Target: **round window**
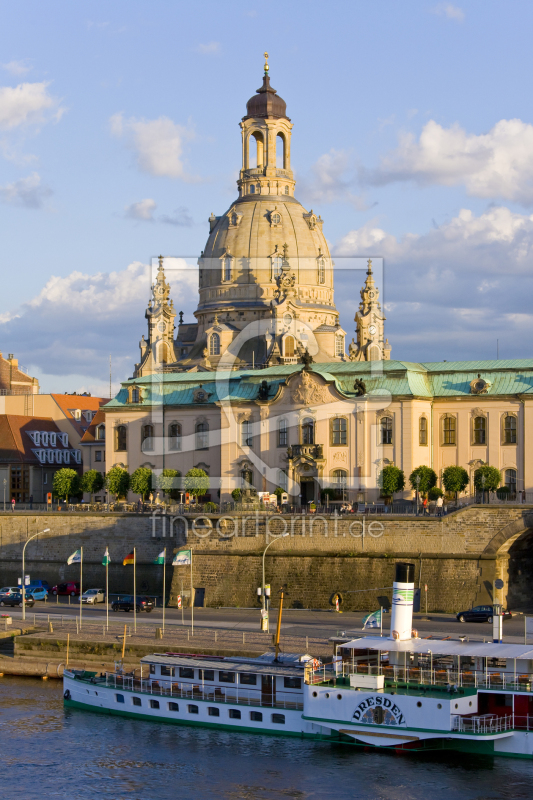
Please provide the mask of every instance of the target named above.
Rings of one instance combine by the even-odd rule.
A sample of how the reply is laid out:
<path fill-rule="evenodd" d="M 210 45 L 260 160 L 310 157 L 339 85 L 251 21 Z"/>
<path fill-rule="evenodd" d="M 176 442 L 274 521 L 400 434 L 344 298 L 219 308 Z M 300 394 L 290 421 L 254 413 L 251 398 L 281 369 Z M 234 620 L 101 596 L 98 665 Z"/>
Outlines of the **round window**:
<path fill-rule="evenodd" d="M 328 700 L 330 696 L 330 694 L 328 693 L 326 693 L 325 696 Z"/>
<path fill-rule="evenodd" d="M 272 224 L 277 225 L 281 223 L 281 217 L 279 213 L 273 213 L 271 217 Z"/>
<path fill-rule="evenodd" d="M 417 707 L 421 707 L 422 706 L 422 702 L 420 701 L 417 702 Z"/>
<path fill-rule="evenodd" d="M 438 709 L 442 709 L 442 704 L 440 703 L 436 705 L 438 706 L 437 707 Z"/>
<path fill-rule="evenodd" d="M 293 318 L 291 314 L 290 313 L 286 313 L 283 318 L 284 324 L 288 326 L 292 324 L 293 320 Z"/>
<path fill-rule="evenodd" d="M 161 321 L 160 321 L 157 326 L 158 331 L 163 332 L 166 330 L 166 326 L 165 322 Z"/>
<path fill-rule="evenodd" d="M 315 699 L 317 696 L 317 692 L 315 691 L 313 691 L 312 695 Z"/>
<path fill-rule="evenodd" d="M 341 700 L 342 699 L 342 695 L 340 694 L 338 694 L 337 697 L 338 700 Z"/>

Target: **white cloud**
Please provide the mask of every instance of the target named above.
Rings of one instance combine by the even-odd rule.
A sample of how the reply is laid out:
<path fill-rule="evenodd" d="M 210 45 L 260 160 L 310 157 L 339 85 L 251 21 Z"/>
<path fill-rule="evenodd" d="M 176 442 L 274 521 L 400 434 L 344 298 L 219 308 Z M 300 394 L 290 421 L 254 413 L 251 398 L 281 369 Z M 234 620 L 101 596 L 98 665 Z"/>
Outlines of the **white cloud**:
<path fill-rule="evenodd" d="M 159 217 L 159 221 L 164 223 L 173 225 L 179 227 L 191 227 L 193 224 L 193 220 L 189 213 L 188 209 L 185 207 L 180 207 L 174 211 L 174 215 L 162 215 Z"/>
<path fill-rule="evenodd" d="M 32 67 L 28 65 L 26 61 L 18 61 L 14 60 L 2 65 L 2 69 L 3 69 L 11 74 L 16 76 L 20 76 L 25 74 L 30 71 L 31 71 Z"/>
<path fill-rule="evenodd" d="M 37 209 L 42 207 L 47 198 L 53 194 L 52 190 L 47 186 L 41 184 L 41 180 L 39 174 L 35 172 L 25 178 L 22 178 L 11 184 L 0 186 L 0 199 L 4 204 L 23 206 L 27 208 Z"/>
<path fill-rule="evenodd" d="M 156 208 L 156 202 L 152 199 L 147 198 L 125 207 L 125 216 L 129 218 L 141 221 L 146 221 L 153 222 L 154 220 L 153 213 Z"/>
<path fill-rule="evenodd" d="M 0 129 L 9 130 L 22 126 L 40 125 L 51 120 L 55 121 L 59 120 L 65 110 L 60 105 L 59 99 L 51 95 L 48 91 L 49 82 L 23 83 L 15 87 L 0 87 Z"/>
<path fill-rule="evenodd" d="M 132 118 L 126 119 L 119 113 L 112 116 L 110 120 L 112 134 L 118 138 L 125 138 L 127 145 L 134 150 L 139 168 L 143 171 L 153 175 L 177 178 L 190 181 L 196 179 L 187 173 L 184 165 L 183 156 L 184 143 L 194 137 L 191 129 L 177 124 L 165 116 L 154 120 L 149 120 Z"/>
<path fill-rule="evenodd" d="M 397 181 L 413 181 L 421 185 L 439 184 L 447 186 L 464 185 L 470 195 L 486 198 L 503 198 L 528 205 L 533 204 L 533 126 L 518 119 L 500 121 L 486 134 L 469 134 L 456 123 L 447 129 L 432 120 L 425 125 L 418 140 L 411 134 L 402 134 L 397 150 L 382 158 L 379 168 L 375 170 L 360 170 L 360 177 L 363 182 L 380 185 Z"/>
<path fill-rule="evenodd" d="M 432 12 L 438 15 L 444 16 L 449 19 L 459 22 L 463 22 L 465 18 L 465 12 L 460 8 L 449 3 L 440 3 L 432 9 Z"/>
<path fill-rule="evenodd" d="M 75 271 L 65 277 L 53 276 L 32 300 L 5 314 L 0 320 L 0 334 L 6 350 L 17 352 L 20 362 L 31 369 L 35 366 L 46 371 L 48 388 L 63 392 L 66 377 L 83 375 L 88 387 L 100 382 L 105 385 L 109 370 L 108 363 L 109 353 L 112 353 L 114 381 L 122 380 L 130 376 L 139 357 L 138 343 L 142 334 L 147 332 L 144 314 L 149 298 L 155 272 L 147 265 L 136 261 L 123 270 L 92 275 Z M 171 287 L 171 295 L 177 308 L 183 308 L 189 316 L 196 304 L 198 274 L 196 268 L 184 269 L 186 263 L 177 259 L 165 259 L 165 272 Z"/>
<path fill-rule="evenodd" d="M 352 192 L 352 188 L 357 184 L 357 175 L 352 156 L 348 151 L 333 149 L 320 157 L 311 168 L 311 176 L 299 180 L 300 191 L 303 197 L 309 202 L 331 203 L 340 201 L 353 203 L 360 211 L 365 207 L 364 199 Z"/>
<path fill-rule="evenodd" d="M 207 43 L 203 44 L 199 44 L 196 48 L 196 52 L 202 55 L 218 55 L 221 51 L 221 43 L 219 42 L 214 41 Z"/>

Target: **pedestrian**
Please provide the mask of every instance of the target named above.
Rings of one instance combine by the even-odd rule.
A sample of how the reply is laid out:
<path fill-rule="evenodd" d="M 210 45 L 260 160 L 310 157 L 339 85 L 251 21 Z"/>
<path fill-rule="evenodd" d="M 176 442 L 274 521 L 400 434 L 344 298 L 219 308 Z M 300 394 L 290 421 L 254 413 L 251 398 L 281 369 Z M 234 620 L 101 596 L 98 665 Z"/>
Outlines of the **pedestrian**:
<path fill-rule="evenodd" d="M 423 503 L 423 515 L 427 515 L 429 514 L 428 501 L 427 497 L 425 497 Z"/>
<path fill-rule="evenodd" d="M 14 496 L 11 500 L 12 510 L 13 513 L 15 510 L 15 499 Z"/>
<path fill-rule="evenodd" d="M 443 513 L 443 497 L 439 496 L 436 501 L 437 515 L 438 517 L 442 517 Z"/>
<path fill-rule="evenodd" d="M 33 495 L 30 495 L 29 501 L 30 503 L 30 510 L 32 510 L 33 506 Z"/>
<path fill-rule="evenodd" d="M 153 505 L 153 502 L 154 496 L 152 491 L 149 496 L 149 499 L 150 505 Z"/>

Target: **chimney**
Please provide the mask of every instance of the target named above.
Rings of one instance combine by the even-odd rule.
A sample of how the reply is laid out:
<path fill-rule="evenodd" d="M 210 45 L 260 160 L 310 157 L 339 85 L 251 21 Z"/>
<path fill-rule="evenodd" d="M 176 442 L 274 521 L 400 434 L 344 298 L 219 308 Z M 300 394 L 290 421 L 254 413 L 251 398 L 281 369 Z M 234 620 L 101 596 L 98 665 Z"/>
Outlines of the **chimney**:
<path fill-rule="evenodd" d="M 391 625 L 390 638 L 402 641 L 412 639 L 412 627 L 413 605 L 414 587 L 415 565 L 411 563 L 400 562 L 396 564 L 394 585 L 393 586 L 391 618 Z"/>

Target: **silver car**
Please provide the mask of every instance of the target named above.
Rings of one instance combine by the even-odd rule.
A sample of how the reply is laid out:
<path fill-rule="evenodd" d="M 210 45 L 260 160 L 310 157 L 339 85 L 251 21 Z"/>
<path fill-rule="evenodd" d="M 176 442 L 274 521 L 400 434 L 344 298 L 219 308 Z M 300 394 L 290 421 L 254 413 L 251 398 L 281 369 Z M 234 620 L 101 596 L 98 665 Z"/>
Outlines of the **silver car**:
<path fill-rule="evenodd" d="M 83 592 L 83 594 L 81 598 L 81 602 L 85 604 L 94 604 L 105 601 L 105 593 L 103 589 L 90 589 Z"/>

